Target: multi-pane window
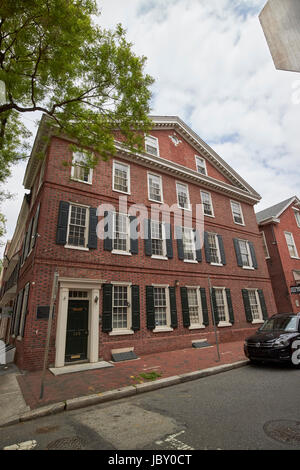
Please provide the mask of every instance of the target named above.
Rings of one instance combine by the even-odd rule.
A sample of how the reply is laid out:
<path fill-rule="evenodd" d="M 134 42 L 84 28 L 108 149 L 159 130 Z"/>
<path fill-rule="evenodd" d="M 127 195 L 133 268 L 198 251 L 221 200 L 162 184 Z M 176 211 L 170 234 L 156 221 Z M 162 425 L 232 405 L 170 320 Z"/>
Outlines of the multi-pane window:
<path fill-rule="evenodd" d="M 88 292 L 86 291 L 77 291 L 69 290 L 69 298 L 74 299 L 87 299 L 88 297 Z"/>
<path fill-rule="evenodd" d="M 240 203 L 233 201 L 231 201 L 231 206 L 234 222 L 237 224 L 244 225 L 244 220 L 242 210 Z"/>
<path fill-rule="evenodd" d="M 201 198 L 203 206 L 204 215 L 213 216 L 214 216 L 213 208 L 212 203 L 211 194 L 207 192 L 201 191 Z"/>
<path fill-rule="evenodd" d="M 151 154 L 155 156 L 159 156 L 159 148 L 158 139 L 155 137 L 148 135 L 149 136 L 145 136 L 145 148 L 146 152 Z"/>
<path fill-rule="evenodd" d="M 129 252 L 129 220 L 127 215 L 119 213 L 114 213 L 113 234 L 113 249 L 118 251 Z"/>
<path fill-rule="evenodd" d="M 128 311 L 130 303 L 128 297 L 128 286 L 118 286 L 116 284 L 113 288 L 113 292 L 112 315 L 112 329 L 129 329 L 128 320 Z"/>
<path fill-rule="evenodd" d="M 216 288 L 215 291 L 216 304 L 218 317 L 219 318 L 219 322 L 224 322 L 228 321 L 227 314 L 227 305 L 225 295 L 225 290 L 222 288 Z"/>
<path fill-rule="evenodd" d="M 255 290 L 248 290 L 248 294 L 251 312 L 253 320 L 260 320 L 262 317 L 261 309 L 257 291 Z"/>
<path fill-rule="evenodd" d="M 155 325 L 156 327 L 163 326 L 167 326 L 167 307 L 166 292 L 166 288 L 162 287 L 154 287 L 154 299 L 155 321 Z"/>
<path fill-rule="evenodd" d="M 176 183 L 177 195 L 178 200 L 178 204 L 179 208 L 186 209 L 190 209 L 190 203 L 189 199 L 188 186 L 182 183 Z"/>
<path fill-rule="evenodd" d="M 294 212 L 296 220 L 298 227 L 300 227 L 300 211 L 298 210 L 294 210 Z"/>
<path fill-rule="evenodd" d="M 204 159 L 200 157 L 196 156 L 195 155 L 196 162 L 197 172 L 201 174 L 207 175 L 206 163 Z"/>
<path fill-rule="evenodd" d="M 193 325 L 197 325 L 202 324 L 201 307 L 200 301 L 199 290 L 196 288 L 188 288 L 187 290 L 188 300 L 189 314 L 191 327 Z"/>
<path fill-rule="evenodd" d="M 92 169 L 87 166 L 86 161 L 86 154 L 83 152 L 73 152 L 71 178 L 81 182 L 92 183 Z"/>
<path fill-rule="evenodd" d="M 192 228 L 183 228 L 182 233 L 183 248 L 184 256 L 184 260 L 195 260 L 196 257 L 195 248 L 194 232 Z"/>
<path fill-rule="evenodd" d="M 152 255 L 157 256 L 165 256 L 166 252 L 165 244 L 164 229 L 163 224 L 160 222 L 151 220 L 151 237 L 152 251 Z"/>
<path fill-rule="evenodd" d="M 285 231 L 285 235 L 289 252 L 291 257 L 296 258 L 298 258 L 298 254 L 297 250 L 292 233 L 286 232 Z"/>
<path fill-rule="evenodd" d="M 114 161 L 113 168 L 113 190 L 120 191 L 120 192 L 129 193 L 130 191 L 130 181 L 129 166 L 118 162 Z"/>
<path fill-rule="evenodd" d="M 162 193 L 162 181 L 161 177 L 156 175 L 150 174 L 148 174 L 148 181 L 149 199 L 153 201 L 160 202 L 162 202 L 163 198 Z"/>
<path fill-rule="evenodd" d="M 87 209 L 86 207 L 71 205 L 69 213 L 69 222 L 68 231 L 67 244 L 71 246 L 81 247 L 85 247 L 87 243 L 87 232 L 88 226 Z"/>
<path fill-rule="evenodd" d="M 262 236 L 263 243 L 263 247 L 266 260 L 268 258 L 270 258 L 270 256 L 268 248 L 266 239 L 265 234 L 264 232 L 261 232 Z"/>
<path fill-rule="evenodd" d="M 208 245 L 210 254 L 210 262 L 213 263 L 219 264 L 221 263 L 221 259 L 217 235 L 212 233 L 208 233 L 207 236 Z"/>
<path fill-rule="evenodd" d="M 252 260 L 248 242 L 243 240 L 239 240 L 239 243 L 242 261 L 243 267 L 252 267 Z"/>

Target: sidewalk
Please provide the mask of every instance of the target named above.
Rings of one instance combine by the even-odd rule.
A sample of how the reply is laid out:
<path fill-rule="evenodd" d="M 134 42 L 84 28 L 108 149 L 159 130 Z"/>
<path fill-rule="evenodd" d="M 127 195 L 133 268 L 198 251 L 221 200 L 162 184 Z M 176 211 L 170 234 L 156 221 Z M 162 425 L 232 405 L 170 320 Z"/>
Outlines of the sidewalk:
<path fill-rule="evenodd" d="M 50 371 L 46 372 L 44 384 L 44 397 L 40 400 L 41 378 L 41 372 L 26 372 L 16 376 L 21 391 L 27 406 L 29 406 L 31 411 L 26 413 L 21 418 L 16 409 L 16 421 L 30 419 L 36 416 L 49 414 L 67 409 L 78 408 L 103 401 L 120 398 L 142 392 L 183 382 L 244 365 L 248 362 L 244 354 L 242 342 L 225 343 L 220 345 L 220 354 L 221 360 L 217 362 L 217 350 L 215 346 L 197 349 L 191 348 L 147 355 L 141 357 L 135 360 L 113 363 L 113 367 L 65 374 L 54 376 Z M 139 374 L 150 374 L 144 377 Z M 2 412 L 0 407 L 0 417 Z"/>

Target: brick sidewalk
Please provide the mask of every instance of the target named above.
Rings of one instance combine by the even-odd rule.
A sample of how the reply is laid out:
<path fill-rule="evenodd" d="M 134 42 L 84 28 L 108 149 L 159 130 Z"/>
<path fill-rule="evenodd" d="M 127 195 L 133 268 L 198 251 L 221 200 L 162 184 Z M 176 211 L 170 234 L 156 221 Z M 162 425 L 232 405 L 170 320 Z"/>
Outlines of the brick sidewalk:
<path fill-rule="evenodd" d="M 148 381 L 137 377 L 142 373 L 156 372 L 161 378 L 165 378 L 186 373 L 205 369 L 219 365 L 228 364 L 246 359 L 243 350 L 243 342 L 224 343 L 220 345 L 221 362 L 217 362 L 217 351 L 216 346 L 200 349 L 190 348 L 142 356 L 137 360 L 133 360 L 120 363 L 113 363 L 114 367 L 106 368 L 55 376 L 50 371 L 46 371 L 44 386 L 44 397 L 40 401 L 41 372 L 27 372 L 23 375 L 18 376 L 18 381 L 27 405 L 32 409 L 73 398 L 95 394 L 135 384 Z"/>

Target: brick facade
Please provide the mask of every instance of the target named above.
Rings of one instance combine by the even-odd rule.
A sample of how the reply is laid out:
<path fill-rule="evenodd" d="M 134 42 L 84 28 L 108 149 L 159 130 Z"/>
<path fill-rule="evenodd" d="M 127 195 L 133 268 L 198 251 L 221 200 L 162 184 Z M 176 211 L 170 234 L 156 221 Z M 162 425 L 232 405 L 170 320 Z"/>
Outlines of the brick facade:
<path fill-rule="evenodd" d="M 107 162 L 101 160 L 93 172 L 92 184 L 70 180 L 72 153 L 67 139 L 52 137 L 47 151 L 42 178 L 40 179 L 41 166 L 36 171 L 31 190 L 32 196 L 25 232 L 39 207 L 36 243 L 20 268 L 18 284 L 18 292 L 30 283 L 29 295 L 22 338 L 10 338 L 17 346 L 16 362 L 21 369 L 35 370 L 42 367 L 48 321 L 44 319 L 37 319 L 37 306 L 49 306 L 54 272 L 58 271 L 60 280 L 82 279 L 91 282 L 101 280 L 98 301 L 94 294 L 93 286 L 90 287 L 90 306 L 97 309 L 99 329 L 98 344 L 91 344 L 93 331 L 89 331 L 88 348 L 101 359 L 110 360 L 112 349 L 134 348 L 136 355 L 190 347 L 193 340 L 206 339 L 210 342 L 215 342 L 208 277 L 212 286 L 230 289 L 234 319 L 232 326 L 217 326 L 219 341 L 240 340 L 251 334 L 258 325 L 247 318 L 242 293 L 242 289 L 255 289 L 263 292 L 267 312 L 270 316 L 276 309 L 261 239 L 253 207 L 256 199 L 247 187 L 237 187 L 238 176 L 233 172 L 231 178 L 229 168 L 222 169 L 222 160 L 217 167 L 205 152 L 201 153 L 184 138 L 186 134 L 177 132 L 171 125 L 169 129 L 156 129 L 150 134 L 158 138 L 160 155 L 171 166 L 153 165 L 121 153 Z M 103 240 L 97 239 L 97 248 L 84 250 L 66 247 L 56 242 L 60 201 L 96 208 L 101 204 L 110 204 L 118 210 L 119 196 L 126 196 L 112 190 L 113 160 L 130 165 L 130 194 L 126 195 L 128 208 L 134 204 L 142 204 L 149 210 L 147 175 L 149 171 L 161 176 L 163 184 L 163 202 L 171 206 L 177 203 L 176 192 L 176 181 L 183 182 L 188 186 L 194 226 L 196 222 L 195 206 L 200 203 L 200 189 L 211 193 L 215 217 L 204 216 L 204 231 L 216 233 L 222 237 L 227 263 L 218 267 L 207 262 L 204 247 L 202 247 L 202 262 L 189 263 L 179 259 L 177 242 L 174 238 L 174 218 L 171 213 L 173 257 L 168 259 L 155 259 L 145 254 L 145 240 L 138 239 L 138 253 L 125 256 L 105 250 Z M 103 285 L 117 282 L 139 286 L 139 328 L 127 334 L 113 334 L 103 331 Z M 160 285 L 175 286 L 177 323 L 175 328 L 157 332 L 147 328 L 146 286 Z M 184 326 L 181 288 L 186 286 L 205 288 L 208 311 L 208 323 L 205 327 L 192 329 Z M 57 364 L 60 322 L 64 291 L 59 285 L 50 343 L 49 364 Z M 244 269 L 238 265 L 233 239 L 246 240 L 254 245 L 258 269 Z M 245 224 L 241 225 L 234 223 L 230 203 L 231 199 L 240 202 Z M 205 156 L 207 175 L 202 184 L 196 173 L 195 155 Z M 191 180 L 184 179 L 184 167 L 194 171 Z M 181 141 L 176 147 L 170 138 L 173 134 Z M 173 162 L 181 168 L 172 167 Z"/>

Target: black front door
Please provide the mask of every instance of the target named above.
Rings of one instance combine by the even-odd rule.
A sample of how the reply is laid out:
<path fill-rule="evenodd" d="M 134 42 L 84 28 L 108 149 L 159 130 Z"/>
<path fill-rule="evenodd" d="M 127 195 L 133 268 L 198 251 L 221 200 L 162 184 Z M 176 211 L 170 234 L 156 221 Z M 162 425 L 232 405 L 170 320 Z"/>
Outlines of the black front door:
<path fill-rule="evenodd" d="M 65 361 L 69 362 L 87 359 L 88 324 L 89 304 L 89 300 L 69 300 L 66 339 L 66 346 Z"/>

